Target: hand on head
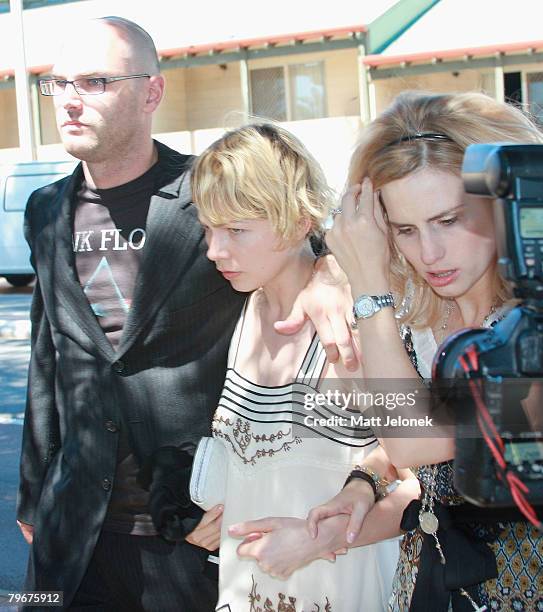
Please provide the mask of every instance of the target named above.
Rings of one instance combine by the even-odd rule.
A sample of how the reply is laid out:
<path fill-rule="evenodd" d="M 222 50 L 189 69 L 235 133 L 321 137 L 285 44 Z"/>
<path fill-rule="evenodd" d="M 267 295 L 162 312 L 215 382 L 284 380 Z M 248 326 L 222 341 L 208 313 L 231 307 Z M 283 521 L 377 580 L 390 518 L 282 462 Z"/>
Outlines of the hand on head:
<path fill-rule="evenodd" d="M 341 205 L 342 213 L 335 216 L 332 228 L 326 233 L 326 242 L 341 267 L 348 277 L 354 296 L 366 293 L 373 295 L 387 293 L 390 289 L 389 273 L 390 259 L 387 228 L 378 194 L 373 189 L 371 181 L 367 177 L 362 184 L 354 184 L 344 194 Z"/>

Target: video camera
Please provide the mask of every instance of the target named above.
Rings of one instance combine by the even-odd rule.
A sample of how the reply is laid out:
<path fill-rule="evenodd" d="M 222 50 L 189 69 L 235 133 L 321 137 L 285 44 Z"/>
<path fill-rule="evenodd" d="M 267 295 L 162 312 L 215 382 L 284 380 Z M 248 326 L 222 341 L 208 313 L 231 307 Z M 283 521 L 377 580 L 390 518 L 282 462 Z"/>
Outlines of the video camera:
<path fill-rule="evenodd" d="M 532 505 L 543 505 L 543 438 L 541 433 L 543 416 L 543 145 L 477 144 L 467 147 L 461 172 L 467 193 L 493 198 L 499 266 L 502 276 L 513 284 L 515 296 L 521 301 L 507 316 L 491 328 L 461 330 L 447 339 L 442 345 L 434 361 L 432 376 L 440 399 L 455 411 L 456 429 L 455 486 L 470 502 L 480 506 L 502 508 L 519 506 L 519 481 L 525 498 Z"/>

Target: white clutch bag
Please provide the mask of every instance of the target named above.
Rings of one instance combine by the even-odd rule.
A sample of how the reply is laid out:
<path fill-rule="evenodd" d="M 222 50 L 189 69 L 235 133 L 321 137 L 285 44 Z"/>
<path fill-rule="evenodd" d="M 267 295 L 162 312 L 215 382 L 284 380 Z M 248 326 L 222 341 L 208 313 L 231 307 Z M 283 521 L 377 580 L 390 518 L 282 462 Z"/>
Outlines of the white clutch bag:
<path fill-rule="evenodd" d="M 203 437 L 199 442 L 194 457 L 190 482 L 190 496 L 192 501 L 206 511 L 225 501 L 228 457 L 224 446 L 220 440 L 212 437 Z"/>

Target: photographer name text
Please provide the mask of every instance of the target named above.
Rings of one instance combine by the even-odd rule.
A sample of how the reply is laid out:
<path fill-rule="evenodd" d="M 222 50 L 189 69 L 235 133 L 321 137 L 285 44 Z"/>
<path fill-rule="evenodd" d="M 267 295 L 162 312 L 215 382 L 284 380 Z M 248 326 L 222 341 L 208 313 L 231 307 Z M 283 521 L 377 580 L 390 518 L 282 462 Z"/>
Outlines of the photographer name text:
<path fill-rule="evenodd" d="M 363 414 L 364 410 L 369 407 L 380 408 L 390 411 L 400 408 L 409 408 L 414 406 L 416 402 L 417 391 L 404 393 L 394 392 L 385 393 L 377 392 L 342 392 L 337 390 L 324 392 L 310 393 L 304 394 L 304 409 L 309 412 L 304 418 L 304 425 L 311 427 L 331 427 L 370 428 L 397 427 L 433 427 L 433 419 L 427 415 L 414 418 L 391 414 L 367 416 Z M 318 408 L 333 405 L 343 410 L 358 408 L 362 413 L 347 415 L 340 415 L 336 414 L 326 417 L 318 415 L 312 412 Z"/>
<path fill-rule="evenodd" d="M 395 417 L 388 415 L 384 418 L 380 416 L 364 417 L 361 415 L 344 416 L 334 415 L 328 418 L 320 417 L 311 414 L 304 417 L 304 425 L 311 427 L 321 427 L 325 426 L 330 427 L 348 427 L 352 428 L 359 427 L 370 427 L 374 428 L 387 427 L 433 427 L 433 419 L 427 416 L 422 418 Z"/>

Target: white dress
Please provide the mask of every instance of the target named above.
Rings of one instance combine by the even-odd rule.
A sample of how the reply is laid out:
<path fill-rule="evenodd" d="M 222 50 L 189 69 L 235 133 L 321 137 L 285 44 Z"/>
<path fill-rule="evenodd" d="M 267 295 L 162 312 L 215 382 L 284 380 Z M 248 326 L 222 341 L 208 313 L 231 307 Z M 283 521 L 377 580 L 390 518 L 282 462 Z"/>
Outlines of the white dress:
<path fill-rule="evenodd" d="M 243 314 L 232 337 L 225 384 L 213 421 L 213 436 L 222 441 L 227 450 L 228 464 L 220 549 L 218 611 L 227 612 L 378 612 L 385 609 L 398 557 L 399 543 L 396 539 L 369 546 L 352 549 L 345 555 L 339 556 L 334 564 L 324 560 L 318 560 L 297 571 L 287 580 L 275 579 L 262 572 L 253 559 L 239 559 L 235 551 L 241 540 L 228 536 L 227 527 L 235 523 L 271 516 L 305 518 L 311 508 L 328 500 L 337 494 L 355 463 L 378 444 L 370 430 L 359 428 L 355 438 L 352 429 L 334 425 L 316 428 L 306 426 L 303 421 L 308 414 L 316 413 L 329 418 L 334 411 L 341 416 L 346 415 L 337 407 L 324 406 L 309 412 L 304 408 L 304 394 L 316 392 L 310 384 L 319 378 L 325 364 L 325 352 L 315 334 L 294 383 L 277 387 L 268 387 L 255 384 L 240 375 L 235 368 L 235 360 L 243 326 Z"/>

